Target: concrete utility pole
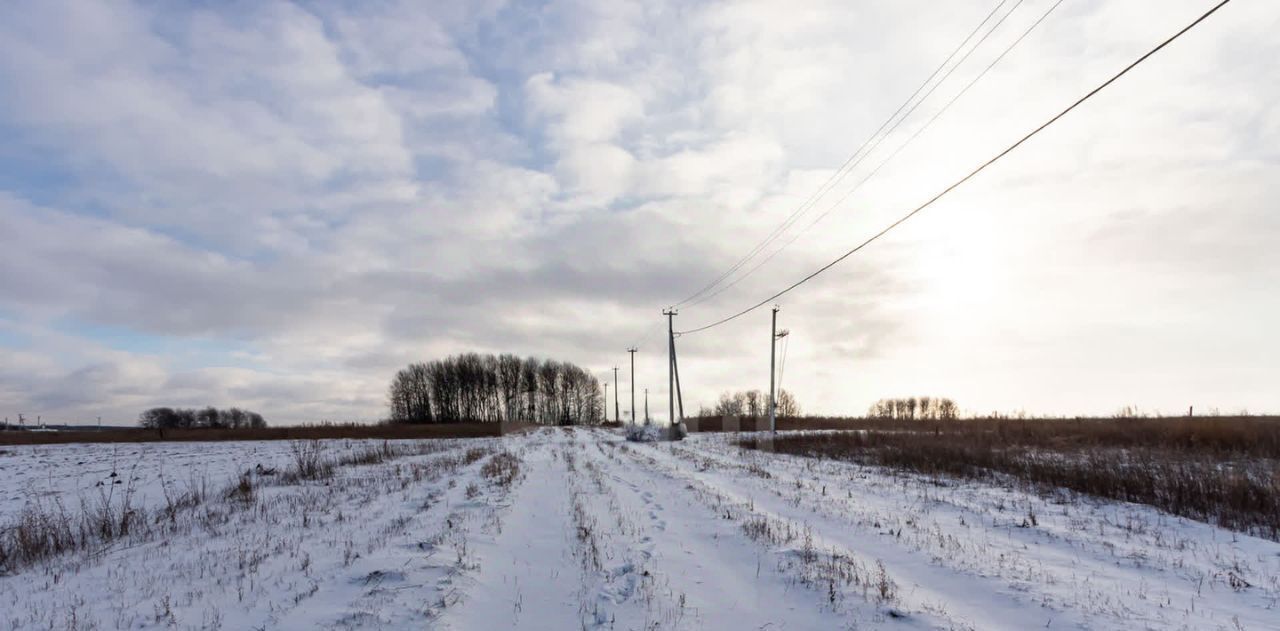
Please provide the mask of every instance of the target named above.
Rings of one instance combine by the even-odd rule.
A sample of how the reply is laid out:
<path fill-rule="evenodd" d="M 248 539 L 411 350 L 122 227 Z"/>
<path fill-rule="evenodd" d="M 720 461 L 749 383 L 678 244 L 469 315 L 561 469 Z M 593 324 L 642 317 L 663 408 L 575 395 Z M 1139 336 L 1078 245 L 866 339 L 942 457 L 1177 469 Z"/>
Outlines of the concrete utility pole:
<path fill-rule="evenodd" d="M 676 398 L 678 415 L 677 418 L 683 423 L 683 404 L 679 371 L 678 364 L 678 355 L 674 343 L 674 334 L 671 341 L 671 347 L 672 361 L 675 383 Z"/>
<path fill-rule="evenodd" d="M 776 408 L 775 383 L 774 375 L 776 363 L 776 342 L 777 338 L 776 327 L 777 314 L 780 308 L 776 305 L 772 308 L 772 315 L 771 334 L 770 338 L 771 344 L 771 359 L 769 400 L 770 428 L 771 433 L 776 434 Z"/>
<path fill-rule="evenodd" d="M 668 344 L 669 356 L 669 425 L 673 427 L 676 423 L 675 408 L 675 382 L 674 371 L 675 367 L 674 344 L 673 316 L 677 314 L 676 309 L 672 308 L 663 311 L 663 314 L 667 316 L 668 320 L 669 346 Z"/>
<path fill-rule="evenodd" d="M 775 392 L 776 344 L 777 340 L 787 336 L 790 332 L 786 330 L 778 332 L 776 327 L 777 313 L 780 309 L 776 304 L 772 310 L 771 339 L 771 362 L 770 385 L 769 407 L 770 421 L 770 429 L 771 433 L 776 434 L 776 421 L 777 399 Z"/>
<path fill-rule="evenodd" d="M 615 396 L 615 421 L 620 422 L 620 411 L 618 399 L 620 391 L 618 387 L 618 373 L 619 369 L 616 365 L 613 369 L 615 380 L 614 386 Z"/>
<path fill-rule="evenodd" d="M 631 399 L 631 422 L 634 423 L 636 418 L 635 412 L 636 408 L 635 403 L 635 386 L 634 382 L 635 376 L 634 364 L 635 354 L 639 348 L 633 347 L 627 349 L 630 354 L 631 370 L 631 385 L 630 389 Z"/>

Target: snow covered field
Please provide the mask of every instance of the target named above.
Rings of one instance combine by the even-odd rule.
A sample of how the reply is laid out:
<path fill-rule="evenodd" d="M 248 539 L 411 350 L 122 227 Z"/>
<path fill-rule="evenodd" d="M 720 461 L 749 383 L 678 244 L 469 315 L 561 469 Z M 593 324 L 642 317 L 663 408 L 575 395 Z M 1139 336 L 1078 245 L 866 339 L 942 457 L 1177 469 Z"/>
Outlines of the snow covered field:
<path fill-rule="evenodd" d="M 146 536 L 126 535 L 89 551 L 69 552 L 0 577 L 0 627 L 19 629 L 227 628 L 232 629 L 390 628 L 495 629 L 851 629 L 855 628 L 1032 629 L 1280 629 L 1280 544 L 1163 514 L 1147 507 L 1060 496 L 1046 497 L 989 485 L 953 482 L 846 464 L 739 450 L 722 435 L 698 434 L 681 443 L 628 443 L 612 431 L 546 429 L 504 438 L 436 441 L 379 463 L 340 465 L 330 479 L 251 475 L 251 490 L 234 491 L 239 474 L 260 464 L 285 470 L 293 460 L 289 442 L 13 447 L 0 460 L 5 482 L 0 522 L 8 525 L 34 495 L 77 505 L 76 497 L 98 493 L 111 471 L 134 478 L 140 504 L 159 512 L 167 483 L 182 484 L 193 470 L 210 479 L 215 498 L 164 516 L 172 522 Z M 326 443 L 325 457 L 359 453 L 357 440 Z"/>
<path fill-rule="evenodd" d="M 136 505 L 154 507 L 163 502 L 165 488 L 182 489 L 202 481 L 223 485 L 240 472 L 260 464 L 266 467 L 284 466 L 288 461 L 290 444 L 282 441 L 246 441 L 242 442 L 75 444 L 2 447 L 10 454 L 0 457 L 0 479 L 5 480 L 0 495 L 0 523 L 6 523 L 20 511 L 28 500 L 36 498 L 46 502 L 61 501 L 69 507 L 79 507 L 80 501 L 95 502 L 100 492 L 124 493 L 126 487 L 131 487 Z"/>

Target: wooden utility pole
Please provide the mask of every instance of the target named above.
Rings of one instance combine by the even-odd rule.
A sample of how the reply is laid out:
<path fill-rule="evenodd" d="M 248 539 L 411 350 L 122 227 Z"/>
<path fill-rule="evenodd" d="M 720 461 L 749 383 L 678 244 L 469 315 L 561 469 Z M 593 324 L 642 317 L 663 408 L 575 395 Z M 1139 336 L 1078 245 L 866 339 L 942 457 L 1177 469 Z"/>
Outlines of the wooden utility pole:
<path fill-rule="evenodd" d="M 604 388 L 604 419 L 607 423 L 608 420 L 607 415 L 607 407 L 608 391 L 609 385 L 607 381 L 603 384 Z"/>
<path fill-rule="evenodd" d="M 620 411 L 618 399 L 619 395 L 618 380 L 618 373 L 619 369 L 616 365 L 613 369 L 615 381 L 614 385 L 615 397 L 615 421 L 620 422 Z"/>
<path fill-rule="evenodd" d="M 650 418 L 648 406 L 648 389 L 646 388 L 644 392 L 644 412 L 645 424 L 646 426 L 650 424 Z"/>

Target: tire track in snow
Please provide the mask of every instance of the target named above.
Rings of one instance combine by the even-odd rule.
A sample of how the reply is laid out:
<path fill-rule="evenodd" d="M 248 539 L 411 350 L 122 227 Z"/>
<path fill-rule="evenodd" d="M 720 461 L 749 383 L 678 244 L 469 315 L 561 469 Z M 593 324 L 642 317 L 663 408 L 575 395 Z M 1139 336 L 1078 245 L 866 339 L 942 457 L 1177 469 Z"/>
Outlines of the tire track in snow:
<path fill-rule="evenodd" d="M 683 489 L 701 491 L 732 509 L 812 538 L 812 546 L 840 557 L 853 559 L 865 567 L 877 566 L 882 563 L 891 579 L 900 585 L 896 592 L 900 606 L 918 620 L 946 628 L 979 629 L 1020 629 L 1044 627 L 1047 621 L 1042 606 L 1011 597 L 983 580 L 959 580 L 955 573 L 935 565 L 930 560 L 906 557 L 894 546 L 874 538 L 854 539 L 848 526 L 767 493 L 754 493 L 749 490 L 751 476 L 745 474 L 726 480 L 712 470 L 698 471 L 693 465 L 675 458 L 661 446 L 645 445 L 636 455 L 650 459 L 649 464 L 680 483 Z"/>
<path fill-rule="evenodd" d="M 178 514 L 180 530 L 160 534 L 153 539 L 107 549 L 90 561 L 71 557 L 51 560 L 45 571 L 56 572 L 60 579 L 32 592 L 26 573 L 0 579 L 4 628 L 128 628 L 159 625 L 182 629 L 228 629 L 280 628 L 279 620 L 305 610 L 319 610 L 330 603 L 316 598 L 325 588 L 346 582 L 352 559 L 381 553 L 404 530 L 434 516 L 419 509 L 422 497 L 444 488 L 453 472 L 467 469 L 448 464 L 468 447 L 484 448 L 494 444 L 489 438 L 474 441 L 443 443 L 450 446 L 434 453 L 396 456 L 382 463 L 339 467 L 333 479 L 293 484 L 257 476 L 251 496 L 231 498 L 212 492 L 204 502 Z M 312 628 L 333 623 L 344 611 L 335 608 L 332 617 L 318 617 Z"/>
<path fill-rule="evenodd" d="M 719 628 L 824 629 L 851 628 L 864 624 L 891 624 L 898 628 L 924 627 L 923 620 L 887 617 L 886 612 L 858 599 L 831 599 L 830 595 L 806 588 L 788 567 L 790 559 L 747 539 L 739 522 L 709 516 L 708 509 L 678 481 L 642 465 L 634 458 L 644 448 L 622 442 L 616 435 L 594 431 L 592 439 L 603 442 L 602 449 L 620 452 L 591 456 L 602 468 L 625 511 L 644 516 L 645 527 L 633 536 L 634 546 L 648 553 L 646 567 L 670 602 L 683 598 L 688 614 L 674 621 L 673 628 Z"/>
<path fill-rule="evenodd" d="M 661 453 L 706 458 L 741 471 L 760 470 L 763 461 L 774 479 L 729 475 L 715 468 L 696 473 L 721 485 L 744 487 L 755 500 L 790 516 L 830 524 L 824 528 L 859 546 L 893 558 L 900 568 L 902 559 L 938 566 L 922 577 L 938 586 L 958 581 L 963 587 L 985 585 L 990 592 L 1043 607 L 1047 623 L 1126 629 L 1136 624 L 1157 628 L 1269 628 L 1276 599 L 1274 589 L 1236 590 L 1227 585 L 1201 593 L 1204 579 L 1223 563 L 1238 564 L 1241 555 L 1228 549 L 1222 559 L 1201 567 L 1196 541 L 1224 536 L 1234 543 L 1238 537 L 1207 525 L 1165 517 L 1146 507 L 1098 501 L 1101 518 L 1085 504 L 1054 505 L 1033 494 L 974 483 L 961 483 L 939 488 L 923 476 L 884 473 L 859 465 L 740 450 L 721 437 L 706 436 Z M 1107 510 L 1132 512 L 1156 532 L 1133 534 L 1107 520 Z M 1166 527 L 1202 531 L 1185 538 L 1161 534 Z M 995 510 L 983 503 L 996 503 L 1004 524 L 989 523 Z M 1028 523 L 1027 510 L 1040 514 L 1039 524 Z M 1254 561 L 1274 568 L 1275 559 L 1259 558 Z M 971 494 L 986 498 L 975 507 Z M 1096 532 L 1100 527 L 1111 532 L 1107 537 Z M 1259 576 L 1266 577 L 1268 570 L 1260 566 Z M 868 536 L 855 540 L 854 531 Z M 1070 520 L 1061 514 L 1071 509 Z M 849 500 L 839 495 L 848 490 Z"/>
<path fill-rule="evenodd" d="M 1252 596 L 1257 608 L 1239 607 L 1214 612 L 1196 604 L 1196 593 L 1171 598 L 1168 585 L 1120 564 L 1124 557 L 1097 557 L 1075 540 L 1064 550 L 1035 539 L 1036 529 L 984 526 L 982 515 L 969 515 L 970 526 L 958 515 L 960 539 L 953 538 L 931 517 L 919 520 L 934 509 L 908 508 L 909 498 L 889 500 L 856 488 L 858 481 L 821 475 L 828 462 L 740 451 L 723 444 L 717 435 L 681 445 L 653 449 L 653 456 L 684 476 L 754 502 L 759 509 L 819 527 L 828 540 L 885 558 L 894 574 L 915 583 L 941 606 L 976 628 L 1021 628 L 1068 625 L 1092 628 L 1236 628 L 1236 613 L 1248 608 L 1244 619 L 1267 628 L 1265 597 Z M 933 539 L 962 541 L 972 558 L 960 557 Z M 756 457 L 768 463 L 773 480 L 745 473 L 761 469 Z M 851 496 L 871 504 L 865 509 L 834 494 L 848 489 Z M 909 530 L 906 540 L 892 533 L 893 523 Z M 672 455 L 713 459 L 699 465 Z M 921 501 L 927 504 L 941 503 L 925 494 Z M 981 540 L 974 549 L 964 535 Z M 745 474 L 727 475 L 724 466 Z M 826 495 L 826 485 L 831 485 L 833 495 Z M 1027 617 L 1019 618 L 1018 604 Z M 1011 601 L 1015 608 L 1001 609 Z M 875 476 L 862 467 L 861 474 Z M 941 494 L 960 490 L 942 489 Z"/>
<path fill-rule="evenodd" d="M 575 587 L 578 576 L 571 543 L 573 528 L 564 487 L 568 472 L 555 447 L 565 438 L 555 430 L 541 430 L 533 434 L 514 437 L 510 440 L 532 443 L 522 457 L 525 480 L 511 495 L 505 519 L 507 525 L 498 532 L 478 535 L 467 543 L 474 552 L 476 571 L 466 579 L 461 600 L 442 614 L 440 622 L 443 627 L 462 630 L 523 628 L 580 629 Z"/>
<path fill-rule="evenodd" d="M 379 546 L 362 547 L 357 557 L 329 579 L 301 606 L 293 608 L 288 615 L 275 619 L 271 626 L 282 628 L 373 628 L 396 629 L 428 624 L 443 602 L 448 601 L 464 568 L 459 567 L 465 560 L 456 548 L 456 532 L 463 524 L 478 522 L 478 515 L 494 508 L 487 503 L 496 497 L 492 494 L 468 499 L 465 481 L 475 479 L 486 458 L 445 476 L 402 504 L 412 512 L 403 524 L 392 522 L 381 527 L 397 526 L 399 533 Z"/>

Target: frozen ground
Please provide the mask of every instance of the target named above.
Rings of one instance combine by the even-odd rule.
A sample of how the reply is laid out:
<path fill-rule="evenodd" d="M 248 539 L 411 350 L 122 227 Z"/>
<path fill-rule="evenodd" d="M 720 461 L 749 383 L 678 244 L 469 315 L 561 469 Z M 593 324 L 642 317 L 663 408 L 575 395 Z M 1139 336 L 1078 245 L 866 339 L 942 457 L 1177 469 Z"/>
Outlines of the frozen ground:
<path fill-rule="evenodd" d="M 19 512 L 27 501 L 37 499 L 46 502 L 61 501 L 69 507 L 77 507 L 81 500 L 92 502 L 105 490 L 123 493 L 124 487 L 132 486 L 137 505 L 154 506 L 163 502 L 164 486 L 182 489 L 203 480 L 221 485 L 238 473 L 261 464 L 265 467 L 282 466 L 287 462 L 290 444 L 279 440 L 238 442 L 79 444 L 0 447 L 9 454 L 0 457 L 0 523 L 5 523 Z"/>
<path fill-rule="evenodd" d="M 682 443 L 630 443 L 609 431 L 544 429 L 524 436 L 438 442 L 385 463 L 339 467 L 333 479 L 290 481 L 274 475 L 255 478 L 255 493 L 193 507 L 160 536 L 123 538 L 87 553 L 74 552 L 0 578 L 0 627 L 20 629 L 215 628 L 238 629 L 384 628 L 499 629 L 770 629 L 915 628 L 972 629 L 1280 629 L 1280 545 L 1131 505 L 1038 495 L 976 483 L 960 484 L 858 466 L 737 450 L 721 435 L 696 435 Z M 14 449 L 0 459 L 5 475 L 20 476 L 20 489 L 5 482 L 4 516 L 20 509 L 24 492 L 67 497 L 96 490 L 113 450 L 111 445 Z M 284 467 L 290 457 L 288 443 L 147 445 L 115 448 L 116 472 L 142 459 L 139 488 L 159 488 L 158 460 L 207 471 L 221 489 L 258 461 Z M 492 463 L 505 451 L 519 458 L 520 476 L 505 484 Z M 41 471 L 19 471 L 32 458 L 53 464 Z M 357 448 L 336 440 L 326 454 Z"/>

